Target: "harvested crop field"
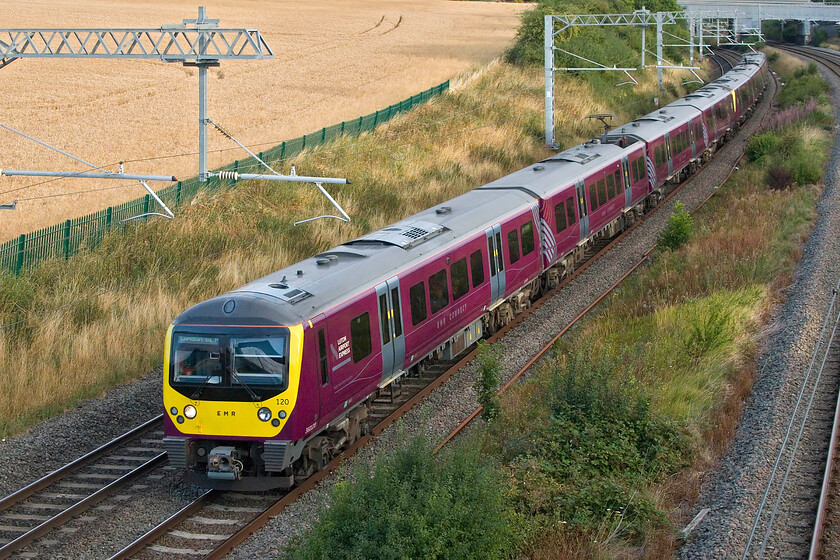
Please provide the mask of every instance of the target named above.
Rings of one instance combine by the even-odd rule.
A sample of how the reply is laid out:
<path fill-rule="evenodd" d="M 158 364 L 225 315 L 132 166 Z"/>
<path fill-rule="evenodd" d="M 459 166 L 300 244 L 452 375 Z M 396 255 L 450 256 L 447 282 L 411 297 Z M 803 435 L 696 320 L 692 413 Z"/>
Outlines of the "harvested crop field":
<path fill-rule="evenodd" d="M 500 55 L 513 39 L 524 4 L 430 0 L 322 0 L 316 1 L 226 0 L 206 3 L 208 18 L 220 19 L 220 28 L 258 28 L 275 54 L 274 59 L 259 61 L 226 61 L 208 72 L 208 116 L 255 152 L 317 129 L 373 112 L 455 76 L 459 72 Z M 183 179 L 196 175 L 198 168 L 198 70 L 157 61 L 120 60 L 22 59 L 0 69 L 0 95 L 4 101 L 0 122 L 113 172 L 124 159 L 126 173 L 171 174 Z M 51 180 L 1 177 L 0 204 L 19 198 L 17 210 L 0 212 L 0 241 L 144 195 L 139 183 L 73 179 Z M 155 28 L 197 17 L 197 3 L 178 0 L 133 2 L 113 0 L 80 3 L 69 0 L 26 0 L 0 3 L 0 20 L 2 28 Z M 84 171 L 87 167 L 9 131 L 0 130 L 0 169 Z M 209 168 L 248 156 L 227 138 L 209 129 Z M 30 200 L 25 199 L 84 191 L 88 193 Z"/>

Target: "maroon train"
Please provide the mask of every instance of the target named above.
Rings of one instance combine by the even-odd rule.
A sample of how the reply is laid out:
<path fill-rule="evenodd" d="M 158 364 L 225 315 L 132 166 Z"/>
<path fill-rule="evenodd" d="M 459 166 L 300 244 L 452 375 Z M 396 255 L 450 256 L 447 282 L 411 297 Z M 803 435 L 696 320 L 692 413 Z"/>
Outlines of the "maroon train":
<path fill-rule="evenodd" d="M 749 54 L 729 73 L 682 99 L 585 144 L 576 146 L 426 211 L 342 245 L 188 309 L 173 322 L 166 337 L 164 380 L 165 444 L 172 465 L 186 468 L 186 478 L 208 487 L 249 490 L 286 487 L 317 470 L 364 433 L 370 399 L 403 376 L 419 374 L 432 360 L 454 358 L 487 333 L 498 329 L 573 270 L 592 241 L 617 234 L 658 203 L 670 187 L 695 171 L 750 115 L 768 80 L 764 54 Z"/>

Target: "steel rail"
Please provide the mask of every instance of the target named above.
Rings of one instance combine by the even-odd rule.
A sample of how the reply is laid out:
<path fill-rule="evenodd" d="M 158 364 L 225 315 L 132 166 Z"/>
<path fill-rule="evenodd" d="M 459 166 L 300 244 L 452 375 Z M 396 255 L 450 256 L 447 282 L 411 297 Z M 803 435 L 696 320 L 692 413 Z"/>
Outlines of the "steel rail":
<path fill-rule="evenodd" d="M 201 495 L 191 503 L 186 506 L 158 525 L 150 531 L 133 542 L 109 558 L 109 560 L 122 560 L 130 558 L 149 546 L 168 532 L 171 528 L 180 524 L 202 508 L 208 501 L 219 493 L 217 490 L 208 490 Z"/>
<path fill-rule="evenodd" d="M 6 544 L 0 547 L 0 559 L 7 558 L 13 553 L 30 544 L 40 537 L 65 523 L 76 515 L 85 511 L 106 498 L 113 492 L 136 478 L 157 468 L 167 461 L 167 453 L 163 452 L 112 482 L 60 513 Z"/>
<path fill-rule="evenodd" d="M 0 500 L 0 511 L 4 511 L 37 492 L 45 488 L 114 450 L 143 432 L 148 430 L 156 423 L 163 422 L 163 413 L 134 428 L 128 432 L 93 450 L 79 458 Z"/>

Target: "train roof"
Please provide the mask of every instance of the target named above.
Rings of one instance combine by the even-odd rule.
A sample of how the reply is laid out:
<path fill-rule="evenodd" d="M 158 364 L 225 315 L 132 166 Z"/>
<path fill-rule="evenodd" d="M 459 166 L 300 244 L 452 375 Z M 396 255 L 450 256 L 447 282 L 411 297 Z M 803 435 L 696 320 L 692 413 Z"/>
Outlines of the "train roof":
<path fill-rule="evenodd" d="M 596 170 L 616 161 L 640 147 L 630 145 L 624 148 L 612 143 L 602 143 L 599 139 L 575 146 L 513 173 L 478 188 L 477 190 L 519 189 L 542 198 L 562 187 L 573 184 L 578 180 L 589 176 Z"/>
<path fill-rule="evenodd" d="M 288 325 L 299 324 L 327 310 L 336 304 L 391 277 L 396 270 L 403 270 L 436 253 L 447 249 L 459 241 L 484 231 L 489 225 L 514 212 L 521 211 L 535 203 L 534 197 L 517 190 L 497 191 L 474 190 L 386 227 L 338 246 L 261 278 L 234 290 L 198 304 L 187 310 L 174 321 L 174 325 L 193 324 L 218 324 L 221 318 L 226 323 L 261 325 Z M 234 303 L 231 313 L 224 312 L 225 304 L 233 299 Z"/>
<path fill-rule="evenodd" d="M 675 127 L 686 123 L 692 118 L 699 115 L 699 110 L 692 106 L 679 106 L 669 105 L 663 108 L 642 117 L 611 131 L 607 137 L 612 140 L 627 136 L 636 137 L 645 141 L 651 141 L 661 137 L 664 133 L 671 130 Z"/>
<path fill-rule="evenodd" d="M 690 94 L 671 103 L 666 107 L 673 107 L 690 106 L 703 111 L 713 106 L 722 99 L 731 94 L 733 90 L 745 83 L 758 72 L 758 70 L 764 62 L 764 53 L 750 53 L 742 58 L 741 62 L 723 76 L 707 84 Z"/>

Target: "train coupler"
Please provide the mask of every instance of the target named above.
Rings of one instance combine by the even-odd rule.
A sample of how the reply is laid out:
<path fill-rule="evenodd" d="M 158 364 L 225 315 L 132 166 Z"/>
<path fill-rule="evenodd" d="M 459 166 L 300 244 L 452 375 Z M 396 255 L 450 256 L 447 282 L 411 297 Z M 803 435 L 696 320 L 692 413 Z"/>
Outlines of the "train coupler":
<path fill-rule="evenodd" d="M 212 449 L 208 458 L 207 477 L 211 479 L 224 480 L 239 480 L 241 477 L 243 466 L 239 456 L 239 452 L 234 446 L 220 446 Z"/>

